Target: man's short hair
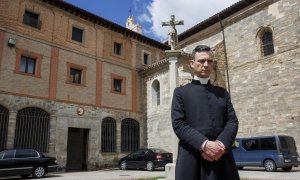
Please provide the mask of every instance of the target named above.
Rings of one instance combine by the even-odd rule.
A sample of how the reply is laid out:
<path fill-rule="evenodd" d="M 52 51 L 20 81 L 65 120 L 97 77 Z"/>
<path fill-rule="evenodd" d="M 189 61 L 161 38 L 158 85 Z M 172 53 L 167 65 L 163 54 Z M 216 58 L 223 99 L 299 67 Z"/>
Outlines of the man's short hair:
<path fill-rule="evenodd" d="M 210 47 L 205 45 L 199 45 L 195 47 L 192 52 L 192 57 L 195 57 L 196 52 L 205 52 L 203 51 L 207 52 L 207 51 L 212 53 L 212 51 Z"/>

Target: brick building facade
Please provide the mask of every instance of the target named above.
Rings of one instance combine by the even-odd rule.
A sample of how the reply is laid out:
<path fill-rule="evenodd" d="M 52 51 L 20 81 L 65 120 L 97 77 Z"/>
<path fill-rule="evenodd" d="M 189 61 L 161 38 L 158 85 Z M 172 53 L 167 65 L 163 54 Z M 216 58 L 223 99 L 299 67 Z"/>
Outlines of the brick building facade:
<path fill-rule="evenodd" d="M 18 147 L 34 148 L 56 157 L 62 170 L 76 170 L 93 169 L 116 164 L 118 159 L 128 152 L 145 146 L 145 135 L 146 127 L 143 107 L 141 102 L 143 97 L 141 80 L 137 70 L 164 57 L 164 50 L 169 48 L 168 46 L 156 41 L 62 1 L 52 0 L 1 0 L 0 5 L 0 116 L 1 145 L 0 149 Z"/>

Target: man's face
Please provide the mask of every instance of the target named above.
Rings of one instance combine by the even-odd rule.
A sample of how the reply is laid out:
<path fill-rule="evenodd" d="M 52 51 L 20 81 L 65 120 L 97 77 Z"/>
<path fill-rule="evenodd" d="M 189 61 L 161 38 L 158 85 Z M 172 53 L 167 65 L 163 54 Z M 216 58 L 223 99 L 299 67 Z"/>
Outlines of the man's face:
<path fill-rule="evenodd" d="M 210 75 L 213 69 L 213 57 L 211 53 L 212 52 L 205 51 L 203 52 L 197 52 L 196 51 L 194 60 L 192 60 L 190 61 L 190 65 L 194 71 L 195 75 L 202 78 L 208 78 Z"/>

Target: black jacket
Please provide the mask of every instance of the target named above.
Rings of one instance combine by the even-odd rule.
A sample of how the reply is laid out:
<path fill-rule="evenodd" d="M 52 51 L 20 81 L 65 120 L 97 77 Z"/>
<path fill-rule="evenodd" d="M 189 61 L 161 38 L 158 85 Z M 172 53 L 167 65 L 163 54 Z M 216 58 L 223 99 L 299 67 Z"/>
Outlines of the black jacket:
<path fill-rule="evenodd" d="M 176 88 L 173 95 L 171 115 L 173 128 L 179 140 L 178 154 L 176 168 L 176 180 L 235 180 L 239 178 L 236 166 L 230 149 L 238 130 L 238 121 L 228 93 L 224 88 L 214 86 L 209 83 L 206 85 L 201 85 L 200 81 L 193 80 L 191 83 L 181 87 Z M 229 151 L 223 155 L 221 159 L 217 161 L 209 162 L 203 159 L 200 153 L 201 146 L 205 140 L 219 140 L 224 144 Z"/>

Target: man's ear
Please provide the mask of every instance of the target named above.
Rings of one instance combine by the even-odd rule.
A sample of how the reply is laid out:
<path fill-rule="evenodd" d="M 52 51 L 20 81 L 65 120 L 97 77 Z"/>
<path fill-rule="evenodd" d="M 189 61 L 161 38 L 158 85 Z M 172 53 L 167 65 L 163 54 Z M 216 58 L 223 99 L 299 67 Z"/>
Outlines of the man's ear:
<path fill-rule="evenodd" d="M 194 60 L 189 60 L 189 64 L 192 69 L 194 66 Z"/>

